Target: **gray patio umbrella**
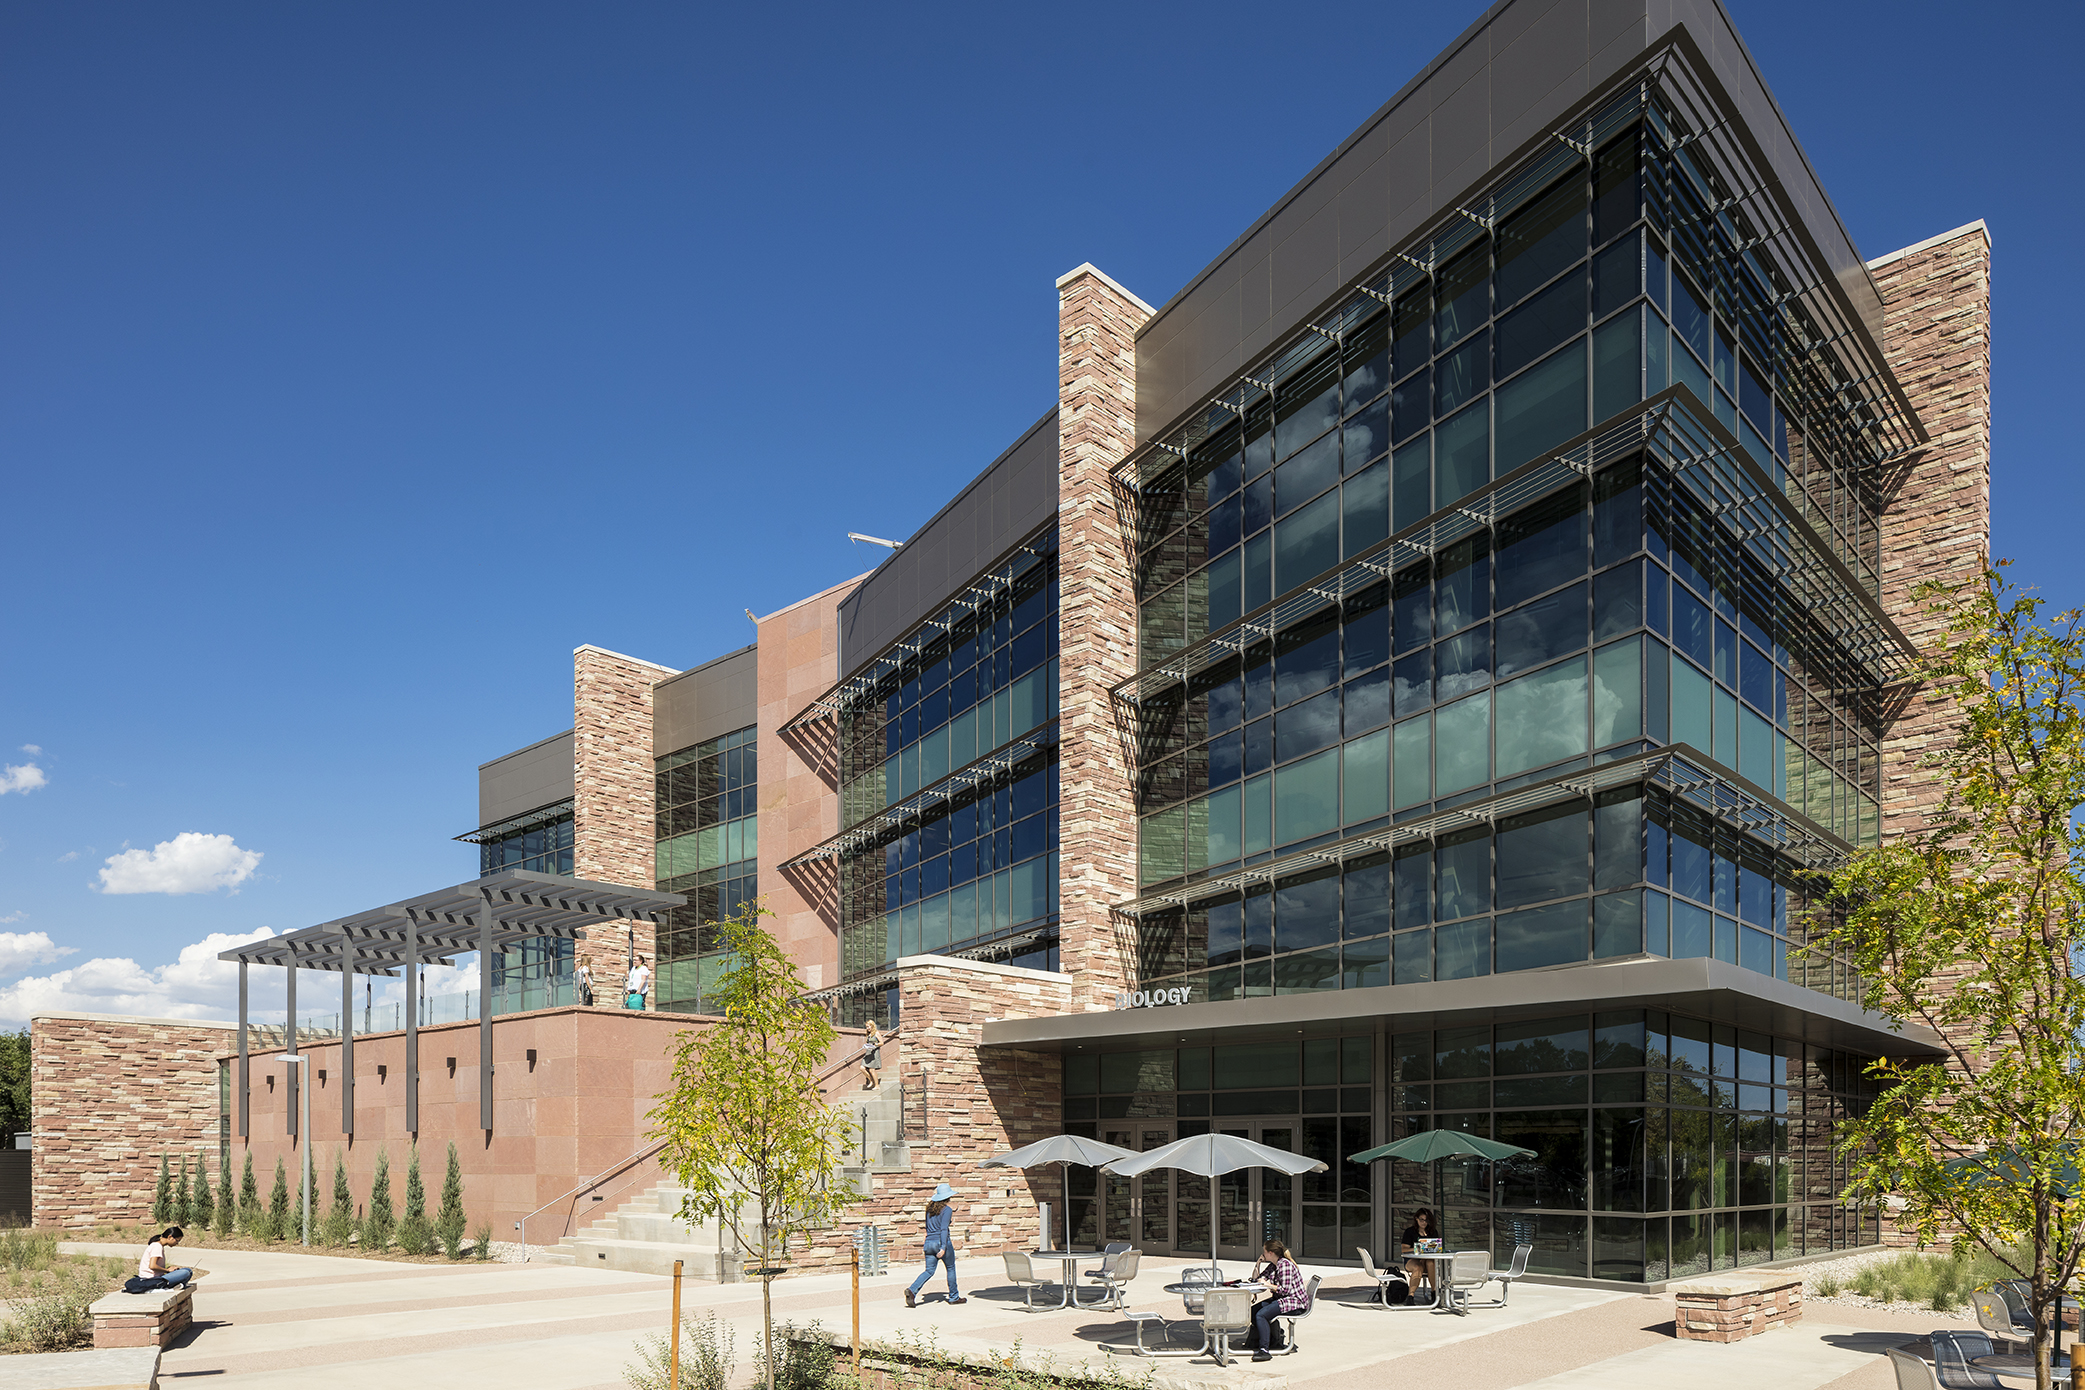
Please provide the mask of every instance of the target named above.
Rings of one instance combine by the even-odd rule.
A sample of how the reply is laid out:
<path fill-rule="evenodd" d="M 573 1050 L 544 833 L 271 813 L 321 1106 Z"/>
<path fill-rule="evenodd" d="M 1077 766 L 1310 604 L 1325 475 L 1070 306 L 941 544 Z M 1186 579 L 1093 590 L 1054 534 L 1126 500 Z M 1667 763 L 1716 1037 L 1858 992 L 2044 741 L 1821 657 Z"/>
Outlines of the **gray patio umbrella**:
<path fill-rule="evenodd" d="M 1183 1138 L 1169 1144 L 1105 1164 L 1100 1171 L 1121 1176 L 1135 1176 L 1155 1168 L 1169 1168 L 1212 1179 L 1242 1169 L 1262 1167 L 1293 1175 L 1327 1170 L 1327 1163 L 1232 1135 L 1210 1133 Z M 1216 1224 L 1213 1208 L 1211 1214 L 1211 1265 L 1216 1264 Z"/>
<path fill-rule="evenodd" d="M 1068 1183 L 1068 1165 L 1097 1166 L 1118 1159 L 1136 1156 L 1134 1151 L 1079 1135 L 1057 1135 L 1008 1153 L 982 1160 L 977 1166 L 984 1168 L 1003 1167 L 1023 1169 L 1054 1163 L 1059 1165 L 1064 1187 L 1065 1250 L 1071 1249 L 1071 1218 Z"/>

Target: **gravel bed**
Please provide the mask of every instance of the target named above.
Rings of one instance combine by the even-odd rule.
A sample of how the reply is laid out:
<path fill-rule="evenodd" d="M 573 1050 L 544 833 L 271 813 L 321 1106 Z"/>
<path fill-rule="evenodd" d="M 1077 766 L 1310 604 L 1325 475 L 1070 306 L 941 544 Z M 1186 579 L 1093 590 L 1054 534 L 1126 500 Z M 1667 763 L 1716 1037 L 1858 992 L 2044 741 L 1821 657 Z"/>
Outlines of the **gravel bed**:
<path fill-rule="evenodd" d="M 1804 1298 L 1806 1303 L 1817 1302 L 1888 1311 L 1928 1318 L 1945 1315 L 1920 1303 L 1902 1300 L 1887 1302 L 1853 1292 L 1852 1284 L 1864 1268 L 1893 1260 L 1907 1252 L 1900 1249 L 1868 1252 L 1797 1267 L 1804 1281 Z M 1815 1291 L 1826 1278 L 1839 1284 L 1840 1292 L 1827 1298 Z M 1967 1303 L 1952 1312 L 1967 1313 Z"/>

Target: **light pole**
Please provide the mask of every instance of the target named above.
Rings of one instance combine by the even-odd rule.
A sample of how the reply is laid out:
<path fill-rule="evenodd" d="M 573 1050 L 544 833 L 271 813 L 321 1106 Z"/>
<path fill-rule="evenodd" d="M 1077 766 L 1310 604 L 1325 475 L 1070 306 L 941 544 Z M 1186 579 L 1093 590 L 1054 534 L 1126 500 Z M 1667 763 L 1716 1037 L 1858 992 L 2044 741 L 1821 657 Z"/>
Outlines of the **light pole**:
<path fill-rule="evenodd" d="M 298 1141 L 301 1157 L 302 1212 L 301 1243 L 308 1247 L 310 1243 L 310 1221 L 312 1173 L 310 1151 L 310 1097 L 308 1056 L 294 1053 L 280 1059 L 285 1065 L 307 1068 L 297 1073 L 300 1108 Z"/>

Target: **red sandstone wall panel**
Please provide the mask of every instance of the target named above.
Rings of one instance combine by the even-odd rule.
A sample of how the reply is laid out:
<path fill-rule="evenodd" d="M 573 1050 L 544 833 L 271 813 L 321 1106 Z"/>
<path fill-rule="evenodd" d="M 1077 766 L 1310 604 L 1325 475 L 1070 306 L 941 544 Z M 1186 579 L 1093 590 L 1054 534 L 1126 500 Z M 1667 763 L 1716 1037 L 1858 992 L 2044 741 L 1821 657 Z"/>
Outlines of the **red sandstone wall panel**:
<path fill-rule="evenodd" d="M 839 832 L 837 731 L 832 720 L 822 720 L 784 736 L 779 730 L 837 681 L 839 652 L 838 606 L 861 581 L 858 577 L 758 620 L 759 890 L 774 916 L 767 924 L 814 990 L 839 982 L 837 866 L 829 861 L 784 871 L 782 863 Z"/>

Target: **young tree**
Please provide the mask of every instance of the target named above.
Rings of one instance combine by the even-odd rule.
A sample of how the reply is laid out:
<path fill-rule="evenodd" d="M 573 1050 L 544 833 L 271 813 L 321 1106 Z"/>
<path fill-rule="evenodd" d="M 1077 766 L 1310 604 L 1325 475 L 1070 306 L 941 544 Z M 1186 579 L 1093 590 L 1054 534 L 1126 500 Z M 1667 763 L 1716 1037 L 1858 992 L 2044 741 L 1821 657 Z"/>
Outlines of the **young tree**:
<path fill-rule="evenodd" d="M 169 1220 L 170 1224 L 185 1227 L 190 1223 L 193 1203 L 192 1182 L 189 1170 L 188 1155 L 184 1153 L 180 1158 L 177 1178 L 172 1190 Z"/>
<path fill-rule="evenodd" d="M 2043 602 L 2015 590 L 1995 567 L 1969 587 L 1922 586 L 1916 593 L 1945 624 L 1928 659 L 1928 677 L 1955 708 L 1960 735 L 1929 760 L 1944 785 L 1944 795 L 1923 836 L 1860 854 L 1831 876 L 1830 895 L 1811 923 L 1818 946 L 1850 955 L 1865 982 L 1865 1007 L 1931 1028 L 1945 1039 L 1945 1057 L 1930 1063 L 1885 1058 L 1870 1069 L 1884 1087 L 1869 1109 L 1846 1125 L 1843 1147 L 1853 1164 L 1849 1197 L 1905 1203 L 1897 1220 L 1928 1242 L 1950 1226 L 2028 1280 L 2030 1309 L 2045 1334 L 2035 1339 L 2036 1384 L 2048 1390 L 2059 1294 L 2078 1271 L 2085 1244 L 2081 1141 L 2085 1141 L 2085 838 L 2073 816 L 2085 798 L 2085 630 L 2076 611 L 2043 616 Z"/>
<path fill-rule="evenodd" d="M 258 1238 L 264 1238 L 265 1218 L 261 1205 L 254 1171 L 252 1154 L 249 1148 L 245 1156 L 236 1218 L 241 1233 Z"/>
<path fill-rule="evenodd" d="M 398 1226 L 397 1243 L 404 1254 L 425 1255 L 433 1251 L 433 1233 L 426 1215 L 426 1196 L 420 1170 L 417 1145 L 411 1151 L 406 1182 L 405 1209 Z"/>
<path fill-rule="evenodd" d="M 391 1192 L 387 1149 L 380 1147 L 377 1156 L 368 1206 L 362 1226 L 362 1247 L 381 1253 L 389 1249 L 396 1222 L 396 1210 Z"/>
<path fill-rule="evenodd" d="M 331 1203 L 320 1224 L 320 1240 L 329 1247 L 344 1247 L 349 1244 L 354 1230 L 354 1205 L 343 1153 L 336 1148 L 336 1164 L 333 1179 Z"/>
<path fill-rule="evenodd" d="M 278 1158 L 265 1221 L 266 1231 L 262 1238 L 277 1241 L 286 1239 L 292 1230 L 291 1199 L 283 1158 Z"/>
<path fill-rule="evenodd" d="M 751 903 L 716 925 L 731 955 L 713 997 L 722 1022 L 679 1034 L 670 1090 L 655 1098 L 652 1135 L 666 1141 L 660 1160 L 686 1190 L 680 1216 L 689 1221 L 717 1220 L 732 1233 L 737 1249 L 751 1253 L 767 1271 L 785 1254 L 789 1235 L 826 1223 L 851 1197 L 836 1180 L 847 1155 L 848 1120 L 825 1100 L 817 1082 L 837 1034 L 824 1009 L 806 999 L 795 965 L 758 921 L 768 910 Z M 763 1274 L 763 1345 L 773 1345 L 771 1274 Z M 775 1390 L 772 1357 L 766 1368 L 766 1390 Z"/>
<path fill-rule="evenodd" d="M 0 1032 L 0 1147 L 12 1147 L 14 1135 L 31 1130 L 31 1089 L 30 1032 L 25 1028 L 15 1032 Z"/>
<path fill-rule="evenodd" d="M 151 1205 L 151 1219 L 154 1225 L 164 1227 L 172 1218 L 172 1191 L 170 1170 L 167 1156 L 163 1152 Z"/>
<path fill-rule="evenodd" d="M 190 1221 L 199 1231 L 209 1229 L 212 1222 L 214 1205 L 211 1182 L 208 1173 L 206 1154 L 197 1153 L 193 1190 L 189 1215 Z"/>
<path fill-rule="evenodd" d="M 453 1260 L 460 1258 L 461 1246 L 466 1230 L 467 1220 L 463 1206 L 463 1183 L 456 1145 L 452 1141 L 448 1146 L 446 1171 L 439 1206 L 434 1225 L 435 1233 L 445 1254 Z"/>
<path fill-rule="evenodd" d="M 227 1154 L 220 1152 L 218 1189 L 212 1224 L 214 1234 L 228 1235 L 236 1225 L 237 1199 Z"/>

